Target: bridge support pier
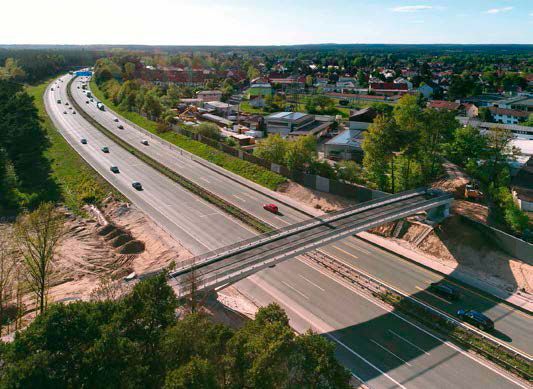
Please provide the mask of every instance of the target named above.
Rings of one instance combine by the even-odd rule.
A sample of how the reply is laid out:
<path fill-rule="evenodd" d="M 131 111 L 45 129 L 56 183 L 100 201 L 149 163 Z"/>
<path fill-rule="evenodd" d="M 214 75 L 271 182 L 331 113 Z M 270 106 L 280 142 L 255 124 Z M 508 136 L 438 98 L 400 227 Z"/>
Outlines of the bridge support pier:
<path fill-rule="evenodd" d="M 440 206 L 428 210 L 426 219 L 430 221 L 438 223 L 450 216 L 450 213 L 451 203 L 445 203 L 447 204 L 438 205 Z"/>

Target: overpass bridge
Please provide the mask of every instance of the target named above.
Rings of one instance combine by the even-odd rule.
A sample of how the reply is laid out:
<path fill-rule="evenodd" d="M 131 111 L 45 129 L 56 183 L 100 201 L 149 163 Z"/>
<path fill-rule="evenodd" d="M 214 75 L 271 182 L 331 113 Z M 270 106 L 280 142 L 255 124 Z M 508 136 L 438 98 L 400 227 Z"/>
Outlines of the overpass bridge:
<path fill-rule="evenodd" d="M 426 211 L 429 218 L 440 218 L 448 216 L 450 204 L 454 200 L 452 195 L 438 190 L 419 188 L 362 203 L 348 208 L 304 221 L 227 246 L 181 262 L 177 268 L 170 273 L 171 284 L 176 290 L 179 296 L 185 296 L 192 290 L 209 290 L 234 283 L 256 272 L 285 260 L 332 243 L 338 240 L 392 221 Z"/>

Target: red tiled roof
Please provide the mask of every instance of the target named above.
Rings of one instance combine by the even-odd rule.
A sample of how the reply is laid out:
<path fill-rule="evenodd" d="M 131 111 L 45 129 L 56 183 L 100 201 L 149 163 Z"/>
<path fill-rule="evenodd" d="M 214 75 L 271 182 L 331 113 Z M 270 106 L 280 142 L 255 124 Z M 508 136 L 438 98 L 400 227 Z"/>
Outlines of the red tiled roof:
<path fill-rule="evenodd" d="M 461 104 L 456 102 L 452 102 L 440 100 L 433 100 L 428 102 L 428 107 L 434 109 L 444 109 L 452 111 L 458 110 Z"/>
<path fill-rule="evenodd" d="M 489 107 L 490 112 L 494 115 L 502 115 L 518 117 L 522 117 L 526 118 L 529 117 L 529 113 L 525 111 L 516 110 L 512 109 L 508 109 L 495 107 Z"/>

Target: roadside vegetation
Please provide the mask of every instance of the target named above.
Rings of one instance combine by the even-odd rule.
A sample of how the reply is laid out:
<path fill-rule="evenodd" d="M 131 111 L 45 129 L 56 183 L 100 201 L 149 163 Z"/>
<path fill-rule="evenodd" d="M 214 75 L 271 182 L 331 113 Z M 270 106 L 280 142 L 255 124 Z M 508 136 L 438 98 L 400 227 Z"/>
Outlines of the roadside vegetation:
<path fill-rule="evenodd" d="M 213 323 L 202 311 L 181 314 L 180 320 L 176 319 L 176 309 L 182 308 L 181 312 L 189 312 L 175 296 L 163 274 L 140 282 L 133 288 L 132 292 L 115 301 L 103 299 L 95 301 L 53 305 L 32 323 L 9 344 L 0 343 L 0 358 L 3 362 L 0 372 L 1 388 L 22 387 L 26 388 L 49 387 L 171 388 L 179 389 L 204 388 L 349 388 L 350 373 L 339 364 L 334 354 L 335 346 L 323 337 L 312 332 L 296 336 L 283 309 L 274 304 L 260 309 L 255 318 L 236 330 L 225 325 Z"/>
<path fill-rule="evenodd" d="M 137 112 L 133 112 L 125 109 L 122 103 L 116 105 L 114 101 L 113 96 L 109 94 L 109 84 L 104 83 L 100 88 L 94 79 L 91 82 L 91 89 L 95 96 L 111 109 L 119 113 L 127 119 L 171 143 L 208 161 L 216 164 L 228 170 L 241 176 L 273 190 L 287 180 L 282 176 L 262 167 L 229 155 L 212 147 L 171 131 L 161 131 L 161 126 L 158 122 L 151 120 Z"/>

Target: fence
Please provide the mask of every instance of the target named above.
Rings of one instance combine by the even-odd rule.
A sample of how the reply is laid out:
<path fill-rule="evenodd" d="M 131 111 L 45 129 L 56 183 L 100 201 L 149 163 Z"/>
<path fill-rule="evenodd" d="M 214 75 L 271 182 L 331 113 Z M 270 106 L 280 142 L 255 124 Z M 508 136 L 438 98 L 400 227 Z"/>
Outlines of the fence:
<path fill-rule="evenodd" d="M 383 197 L 389 195 L 388 193 L 370 189 L 365 187 L 323 177 L 318 175 L 308 174 L 301 171 L 291 171 L 285 166 L 273 163 L 255 156 L 242 150 L 234 148 L 225 144 L 175 125 L 172 125 L 173 131 L 208 145 L 232 156 L 263 167 L 292 180 L 306 187 L 323 192 L 343 196 L 354 199 L 359 202 L 361 202 Z"/>

